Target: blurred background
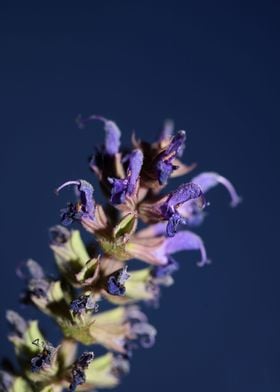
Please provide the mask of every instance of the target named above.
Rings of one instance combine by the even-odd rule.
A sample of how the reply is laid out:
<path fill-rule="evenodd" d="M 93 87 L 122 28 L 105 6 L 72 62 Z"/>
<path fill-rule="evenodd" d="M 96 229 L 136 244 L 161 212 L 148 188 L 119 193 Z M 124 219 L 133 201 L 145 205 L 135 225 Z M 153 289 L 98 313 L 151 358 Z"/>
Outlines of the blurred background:
<path fill-rule="evenodd" d="M 275 1 L 212 2 L 206 1 L 93 1 L 46 3 L 7 2 L 0 7 L 1 81 L 1 152 L 0 156 L 1 186 L 1 256 L 0 291 L 1 305 L 0 332 L 1 354 L 11 356 L 11 345 L 6 340 L 5 309 L 13 308 L 30 317 L 37 317 L 34 310 L 20 309 L 18 299 L 22 284 L 15 274 L 15 268 L 22 260 L 31 257 L 43 264 L 46 270 L 53 271 L 52 258 L 48 246 L 48 227 L 58 222 L 59 210 L 70 195 L 68 191 L 57 199 L 52 190 L 67 179 L 84 178 L 96 183 L 87 165 L 87 159 L 96 144 L 102 143 L 104 135 L 99 123 L 82 130 L 77 129 L 75 119 L 77 115 L 101 114 L 116 121 L 123 133 L 123 142 L 129 144 L 132 129 L 143 138 L 152 141 L 165 118 L 174 118 L 177 129 L 186 129 L 188 138 L 184 158 L 186 163 L 197 162 L 196 174 L 205 170 L 216 171 L 232 180 L 244 201 L 236 210 L 229 207 L 229 196 L 221 186 L 207 194 L 211 203 L 205 223 L 197 231 L 204 239 L 212 265 L 203 269 L 196 268 L 197 252 L 178 255 L 181 265 L 174 286 L 163 291 L 160 310 L 147 309 L 150 320 L 158 329 L 157 343 L 151 350 L 138 350 L 133 359 L 132 370 L 117 391 L 154 391 L 169 392 L 171 388 L 194 392 L 210 391 L 221 392 L 278 392 L 280 387 L 280 371 L 279 260 L 277 242 L 279 235 L 278 215 L 279 177 L 279 28 L 280 4 Z M 43 317 L 42 321 L 49 339 L 56 334 L 52 324 Z"/>

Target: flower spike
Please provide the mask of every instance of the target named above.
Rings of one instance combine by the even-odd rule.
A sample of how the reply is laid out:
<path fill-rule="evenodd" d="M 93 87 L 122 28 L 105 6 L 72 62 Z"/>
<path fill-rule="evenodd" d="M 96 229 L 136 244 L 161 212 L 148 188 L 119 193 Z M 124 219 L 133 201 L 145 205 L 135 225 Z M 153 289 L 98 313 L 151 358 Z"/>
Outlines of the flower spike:
<path fill-rule="evenodd" d="M 157 331 L 148 321 L 139 304 L 143 301 L 150 306 L 158 307 L 162 287 L 170 287 L 174 282 L 174 274 L 180 268 L 174 254 L 184 251 L 198 251 L 200 255 L 197 265 L 201 267 L 209 263 L 203 240 L 190 230 L 178 230 L 180 224 L 196 225 L 203 220 L 205 203 L 204 193 L 220 183 L 229 191 L 232 207 L 240 203 L 240 198 L 232 184 L 225 178 L 216 173 L 208 172 L 195 176 L 192 181 L 184 183 L 171 192 L 161 194 L 170 179 L 188 174 L 196 165 L 189 166 L 180 161 L 184 151 L 186 136 L 185 131 L 174 132 L 174 124 L 170 119 L 165 122 L 160 135 L 151 143 L 132 136 L 132 148 L 120 149 L 121 132 L 116 123 L 101 116 L 93 115 L 84 119 L 80 117 L 76 120 L 81 129 L 90 121 L 100 121 L 104 124 L 105 138 L 103 145 L 96 148 L 90 160 L 90 168 L 96 176 L 106 199 L 104 206 L 95 202 L 93 197 L 94 189 L 90 183 L 81 179 L 66 181 L 56 189 L 57 194 L 67 187 L 73 187 L 76 199 L 61 210 L 61 221 L 63 225 L 55 224 L 50 230 L 50 245 L 57 267 L 56 276 L 48 275 L 36 261 L 29 259 L 18 268 L 18 275 L 24 279 L 26 287 L 21 298 L 24 303 L 34 305 L 36 309 L 52 319 L 59 327 L 62 339 L 55 348 L 44 336 L 36 320 L 26 320 L 14 311 L 8 311 L 6 315 L 10 329 L 8 339 L 13 345 L 18 362 L 16 366 L 4 362 L 0 374 L 0 390 L 7 392 L 45 392 L 80 391 L 87 392 L 116 387 L 120 384 L 122 376 L 129 372 L 131 358 L 137 347 L 149 348 L 154 344 Z M 100 345 L 107 352 L 95 359 L 93 351 L 87 351 L 80 355 L 80 344 L 87 346 Z M 85 243 L 81 231 L 65 228 L 75 221 L 88 232 L 89 243 Z M 132 269 L 134 259 L 147 264 L 142 268 Z M 139 218 L 142 226 L 139 231 Z"/>

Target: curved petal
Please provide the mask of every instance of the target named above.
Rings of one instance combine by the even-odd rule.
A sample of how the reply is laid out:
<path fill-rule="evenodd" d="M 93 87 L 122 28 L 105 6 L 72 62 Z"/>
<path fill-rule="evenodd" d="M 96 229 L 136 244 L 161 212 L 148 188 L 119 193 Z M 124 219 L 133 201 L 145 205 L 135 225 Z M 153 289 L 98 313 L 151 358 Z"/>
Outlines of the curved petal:
<path fill-rule="evenodd" d="M 204 193 L 205 193 L 211 189 L 219 184 L 222 184 L 228 191 L 230 195 L 231 199 L 231 206 L 234 207 L 238 205 L 241 201 L 241 197 L 238 195 L 236 190 L 230 181 L 217 173 L 213 172 L 205 172 L 198 175 L 192 179 L 192 183 L 193 182 L 199 185 Z"/>

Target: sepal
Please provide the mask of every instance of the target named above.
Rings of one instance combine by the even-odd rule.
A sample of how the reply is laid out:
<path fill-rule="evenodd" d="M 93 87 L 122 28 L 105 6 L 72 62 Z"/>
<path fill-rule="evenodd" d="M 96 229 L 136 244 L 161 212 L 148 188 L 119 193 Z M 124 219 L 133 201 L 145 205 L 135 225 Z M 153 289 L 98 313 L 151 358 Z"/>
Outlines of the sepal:
<path fill-rule="evenodd" d="M 86 379 L 86 383 L 81 390 L 88 391 L 92 388 L 113 388 L 117 386 L 120 382 L 123 376 L 127 374 L 130 369 L 130 365 L 129 360 L 123 356 L 110 353 L 108 353 L 93 360 L 89 366 L 85 371 Z"/>
<path fill-rule="evenodd" d="M 63 276 L 76 288 L 83 287 L 92 284 L 98 275 L 99 271 L 99 257 L 91 259 L 81 238 L 79 230 L 68 231 L 67 241 L 59 242 L 54 239 L 51 243 L 50 246 L 54 254 L 55 259 L 59 269 Z M 54 232 L 59 232 L 61 229 L 66 230 L 61 226 L 56 226 L 51 229 L 52 237 Z"/>
<path fill-rule="evenodd" d="M 26 372 L 26 375 L 39 392 L 49 391 L 58 392 L 64 390 L 65 385 L 68 385 L 69 369 L 72 367 L 76 357 L 77 349 L 77 344 L 71 340 L 63 340 L 59 346 L 55 348 L 49 343 L 43 342 L 38 339 L 34 342 L 37 347 L 37 351 L 31 360 L 31 369 Z"/>

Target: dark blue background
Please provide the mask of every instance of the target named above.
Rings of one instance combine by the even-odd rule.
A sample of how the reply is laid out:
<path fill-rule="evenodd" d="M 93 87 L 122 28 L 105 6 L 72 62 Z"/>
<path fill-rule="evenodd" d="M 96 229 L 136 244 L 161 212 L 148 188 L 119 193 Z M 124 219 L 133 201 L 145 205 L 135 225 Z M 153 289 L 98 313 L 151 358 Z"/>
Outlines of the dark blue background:
<path fill-rule="evenodd" d="M 213 264 L 203 270 L 195 266 L 198 254 L 181 254 L 181 271 L 176 276 L 176 285 L 164 291 L 160 310 L 149 311 L 150 318 L 159 330 L 156 346 L 149 351 L 139 351 L 133 360 L 132 371 L 118 391 L 168 391 L 172 388 L 194 392 L 210 391 L 221 392 L 278 392 L 280 387 L 280 355 L 279 278 L 280 270 L 278 246 L 279 150 L 279 2 L 141 1 L 72 1 L 52 6 L 49 2 L 10 4 L 1 5 L 0 27 L 1 31 L 1 129 L 1 274 L 0 278 L 1 318 L 1 351 L 9 355 L 10 345 L 5 341 L 6 327 L 3 314 L 6 308 L 16 308 L 21 284 L 15 276 L 16 264 L 27 257 L 35 258 L 51 271 L 52 258 L 48 248 L 47 228 L 57 222 L 59 209 L 70 194 L 57 199 L 53 193 L 54 187 L 67 179 L 83 177 L 94 182 L 92 174 L 88 171 L 86 159 L 95 144 L 103 140 L 101 128 L 76 129 L 74 120 L 77 114 L 102 114 L 116 121 L 123 131 L 123 139 L 128 142 L 131 129 L 136 129 L 138 134 L 151 140 L 164 117 L 174 118 L 178 129 L 187 129 L 188 143 L 185 155 L 186 162 L 198 161 L 200 170 L 215 170 L 231 179 L 245 200 L 237 209 L 229 209 L 227 193 L 221 188 L 207 194 L 211 204 L 206 222 L 199 230 L 204 239 Z M 53 336 L 52 324 L 47 324 L 48 336 Z"/>

